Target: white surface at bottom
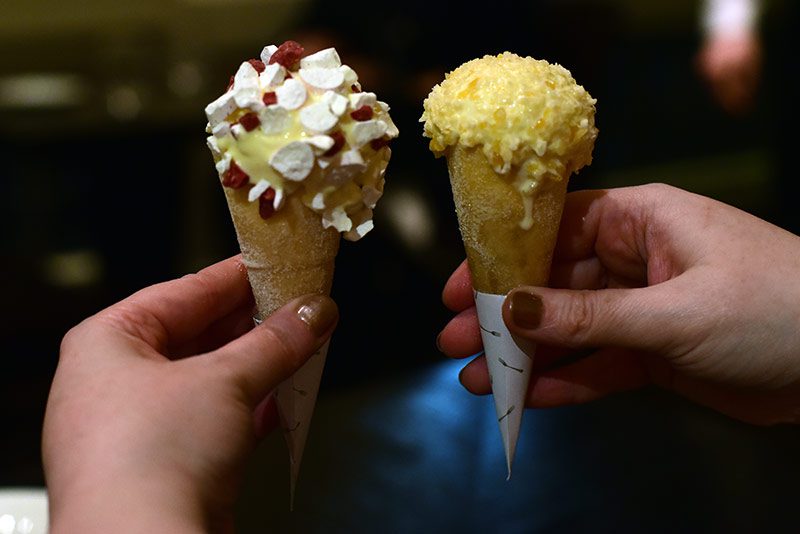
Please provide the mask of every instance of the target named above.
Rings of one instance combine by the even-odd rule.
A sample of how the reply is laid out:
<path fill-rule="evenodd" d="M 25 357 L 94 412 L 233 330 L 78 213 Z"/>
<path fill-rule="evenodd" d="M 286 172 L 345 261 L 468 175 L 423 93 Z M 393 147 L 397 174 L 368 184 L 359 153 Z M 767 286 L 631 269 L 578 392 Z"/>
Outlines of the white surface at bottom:
<path fill-rule="evenodd" d="M 0 489 L 0 534 L 46 534 L 48 530 L 48 504 L 46 490 L 42 488 L 33 488 L 29 489 Z"/>

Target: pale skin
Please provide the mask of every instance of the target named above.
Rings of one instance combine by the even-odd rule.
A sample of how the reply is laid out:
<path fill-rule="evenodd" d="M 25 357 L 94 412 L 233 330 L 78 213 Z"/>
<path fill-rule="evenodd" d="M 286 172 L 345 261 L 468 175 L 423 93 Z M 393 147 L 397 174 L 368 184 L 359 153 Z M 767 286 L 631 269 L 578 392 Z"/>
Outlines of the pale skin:
<path fill-rule="evenodd" d="M 761 40 L 755 30 L 744 30 L 733 33 L 707 36 L 696 58 L 699 73 L 706 82 L 713 97 L 723 110 L 732 115 L 743 115 L 753 108 L 761 74 L 762 56 Z"/>
<path fill-rule="evenodd" d="M 733 207 L 668 186 L 658 184 L 613 190 L 576 192 L 568 195 L 552 270 L 551 288 L 518 287 L 508 295 L 502 312 L 511 332 L 538 344 L 527 402 L 528 407 L 550 407 L 584 403 L 618 392 L 654 384 L 737 419 L 760 425 L 800 422 L 800 238 Z M 446 326 L 437 340 L 442 352 L 461 359 L 482 350 L 467 263 L 455 270 L 443 290 L 443 302 L 457 314 Z M 479 355 L 460 374 L 461 383 L 474 394 L 491 392 L 485 358 Z"/>
<path fill-rule="evenodd" d="M 244 462 L 260 438 L 275 426 L 276 416 L 268 395 L 282 381 L 298 369 L 331 334 L 338 318 L 335 304 L 327 297 L 309 296 L 293 300 L 254 329 L 252 320 L 254 307 L 244 268 L 237 256 L 175 281 L 151 286 L 85 320 L 69 332 L 63 340 L 58 368 L 51 390 L 44 424 L 43 457 L 50 504 L 51 532 L 232 532 L 232 511 Z"/>

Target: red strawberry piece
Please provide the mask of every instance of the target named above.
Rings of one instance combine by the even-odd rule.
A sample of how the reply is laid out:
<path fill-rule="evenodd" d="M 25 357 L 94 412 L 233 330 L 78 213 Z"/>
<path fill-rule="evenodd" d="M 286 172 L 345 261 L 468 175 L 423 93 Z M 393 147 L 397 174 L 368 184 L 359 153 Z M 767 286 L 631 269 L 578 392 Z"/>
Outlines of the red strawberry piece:
<path fill-rule="evenodd" d="M 382 138 L 375 139 L 370 142 L 370 146 L 376 151 L 383 147 L 388 145 L 390 141 L 391 140 L 387 137 L 380 137 Z"/>
<path fill-rule="evenodd" d="M 264 71 L 266 67 L 264 63 L 261 60 L 257 59 L 251 59 L 247 62 L 259 73 L 260 73 Z"/>
<path fill-rule="evenodd" d="M 234 83 L 234 77 L 233 74 L 230 78 L 229 83 L 227 87 L 226 92 L 230 91 L 233 87 Z"/>
<path fill-rule="evenodd" d="M 277 103 L 277 96 L 275 92 L 271 92 L 267 92 L 263 94 L 262 101 L 265 106 L 267 106 L 272 105 Z"/>
<path fill-rule="evenodd" d="M 223 180 L 222 182 L 223 186 L 229 187 L 235 189 L 239 189 L 249 182 L 249 176 L 233 161 L 231 161 L 228 170 L 223 175 Z"/>
<path fill-rule="evenodd" d="M 373 116 L 373 110 L 369 105 L 365 105 L 361 107 L 350 113 L 350 115 L 354 120 L 359 121 L 365 121 L 371 119 Z"/>
<path fill-rule="evenodd" d="M 334 139 L 334 143 L 332 147 L 322 155 L 325 157 L 329 157 L 333 156 L 339 152 L 342 148 L 345 142 L 344 134 L 340 131 L 335 131 L 329 135 Z"/>
<path fill-rule="evenodd" d="M 354 84 L 352 85 L 351 86 L 351 91 L 354 93 L 358 93 L 362 92 L 362 90 L 358 85 Z"/>
<path fill-rule="evenodd" d="M 255 129 L 260 125 L 260 121 L 258 116 L 255 112 L 251 112 L 244 115 L 240 118 L 238 122 L 243 126 L 245 130 L 249 132 Z"/>
<path fill-rule="evenodd" d="M 277 50 L 272 55 L 269 60 L 269 64 L 277 63 L 288 69 L 290 68 L 298 62 L 304 53 L 304 48 L 299 43 L 289 40 L 279 46 Z"/>
<path fill-rule="evenodd" d="M 270 187 L 259 197 L 259 215 L 265 220 L 269 218 L 274 214 L 275 210 L 273 202 L 275 197 L 276 193 L 274 189 Z"/>

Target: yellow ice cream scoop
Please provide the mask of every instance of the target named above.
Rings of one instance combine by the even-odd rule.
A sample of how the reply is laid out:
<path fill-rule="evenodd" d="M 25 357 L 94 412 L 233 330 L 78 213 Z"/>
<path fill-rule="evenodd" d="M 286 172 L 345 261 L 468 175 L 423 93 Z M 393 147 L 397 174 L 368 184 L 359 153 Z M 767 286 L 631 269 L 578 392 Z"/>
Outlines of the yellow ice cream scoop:
<path fill-rule="evenodd" d="M 430 149 L 439 156 L 456 146 L 464 148 L 479 147 L 494 171 L 513 184 L 522 195 L 530 198 L 544 179 L 565 180 L 572 174 L 591 162 L 594 142 L 598 134 L 594 122 L 596 100 L 581 86 L 577 84 L 568 70 L 557 64 L 505 52 L 497 56 L 487 56 L 467 62 L 448 74 L 442 83 L 435 86 L 424 103 L 424 135 L 430 138 Z M 523 227 L 531 228 L 532 214 L 527 211 L 520 222 Z M 529 199 L 526 208 L 531 208 Z"/>

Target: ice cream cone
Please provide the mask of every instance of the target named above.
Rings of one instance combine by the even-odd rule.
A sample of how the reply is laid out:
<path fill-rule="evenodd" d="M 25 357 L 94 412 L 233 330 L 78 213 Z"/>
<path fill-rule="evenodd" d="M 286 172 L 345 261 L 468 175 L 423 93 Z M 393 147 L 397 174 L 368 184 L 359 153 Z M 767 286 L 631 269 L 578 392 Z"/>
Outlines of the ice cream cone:
<path fill-rule="evenodd" d="M 306 208 L 296 197 L 290 197 L 284 207 L 266 221 L 259 216 L 258 206 L 249 202 L 245 191 L 226 188 L 225 193 L 251 286 L 257 305 L 259 320 L 263 319 L 294 298 L 311 293 L 328 295 L 332 285 L 335 259 L 341 236 L 332 228 L 323 228 L 319 215 Z M 328 349 L 328 342 L 295 373 L 276 389 L 275 398 L 281 424 L 285 435 L 290 456 L 290 497 L 292 501 Z"/>
<path fill-rule="evenodd" d="M 547 285 L 570 175 L 589 163 L 597 131 L 594 125 L 594 101 L 584 89 L 576 84 L 567 70 L 545 62 L 506 53 L 470 61 L 448 74 L 444 82 L 434 88 L 425 103 L 425 135 L 431 138 L 430 147 L 438 155 L 446 155 L 457 216 L 472 278 L 479 323 L 510 478 L 530 378 L 535 348 L 531 343 L 513 339 L 502 319 L 502 306 L 507 292 L 520 285 Z"/>
<path fill-rule="evenodd" d="M 535 346 L 527 344 L 524 352 L 514 341 L 502 320 L 501 310 L 505 295 L 519 285 L 546 285 L 566 194 L 567 180 L 548 180 L 532 199 L 531 228 L 520 228 L 526 209 L 516 188 L 496 172 L 480 149 L 457 145 L 447 152 L 448 167 L 457 215 L 476 294 L 476 303 L 484 349 L 491 380 L 497 416 L 510 477 L 531 371 Z"/>
<path fill-rule="evenodd" d="M 361 88 L 356 73 L 342 62 L 333 47 L 307 56 L 302 46 L 290 40 L 279 46 L 266 46 L 258 58 L 241 63 L 226 92 L 206 107 L 208 141 L 225 194 L 258 310 L 258 322 L 292 299 L 307 294 L 330 294 L 335 262 L 341 236 L 355 242 L 372 229 L 372 210 L 383 192 L 384 174 L 391 152 L 388 142 L 399 134 L 388 113 L 389 106 Z M 327 342 L 305 365 L 276 389 L 276 402 L 290 452 L 292 500 L 328 348 Z"/>

